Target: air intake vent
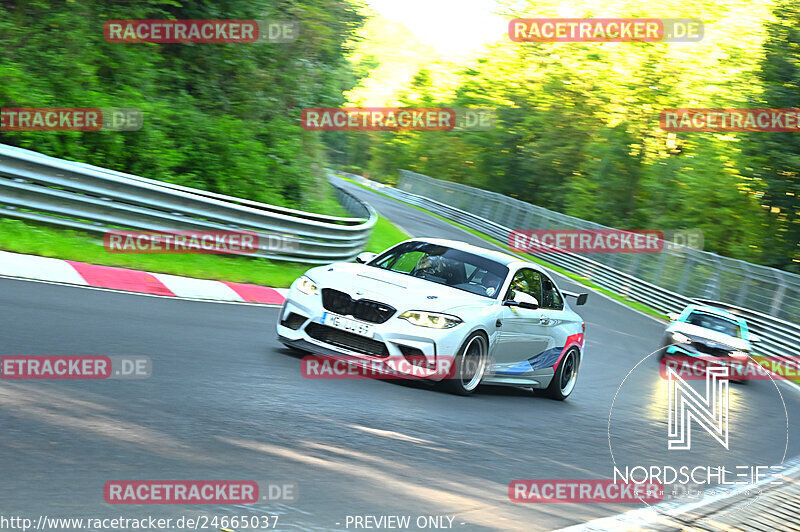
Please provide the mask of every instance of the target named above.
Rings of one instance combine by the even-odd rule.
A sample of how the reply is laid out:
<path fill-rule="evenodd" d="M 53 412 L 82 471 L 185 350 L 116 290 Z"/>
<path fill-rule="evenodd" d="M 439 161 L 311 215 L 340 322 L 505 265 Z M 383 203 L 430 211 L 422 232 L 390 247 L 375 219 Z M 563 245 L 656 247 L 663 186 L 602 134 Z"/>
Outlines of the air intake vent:
<path fill-rule="evenodd" d="M 347 316 L 350 315 L 357 319 L 373 323 L 383 323 L 393 316 L 396 311 L 394 307 L 378 302 L 365 299 L 353 300 L 348 294 L 334 289 L 324 288 L 322 291 L 322 302 L 325 309 L 331 312 Z"/>
<path fill-rule="evenodd" d="M 285 320 L 281 321 L 281 325 L 294 330 L 298 330 L 307 319 L 305 316 L 300 315 L 296 313 L 290 313 L 288 317 Z"/>
<path fill-rule="evenodd" d="M 383 342 L 313 322 L 307 325 L 305 330 L 308 335 L 318 341 L 341 347 L 364 354 L 377 357 L 388 357 L 389 353 L 387 347 Z"/>

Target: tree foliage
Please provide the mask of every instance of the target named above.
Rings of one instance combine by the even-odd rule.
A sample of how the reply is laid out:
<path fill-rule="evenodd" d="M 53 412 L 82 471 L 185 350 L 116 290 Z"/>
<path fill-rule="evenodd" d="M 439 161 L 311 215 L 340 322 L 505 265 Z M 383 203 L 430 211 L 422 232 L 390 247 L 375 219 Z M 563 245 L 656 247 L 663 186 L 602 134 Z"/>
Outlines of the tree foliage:
<path fill-rule="evenodd" d="M 791 263 L 797 271 L 800 264 L 800 138 L 797 133 L 748 133 L 746 137 L 746 151 L 750 158 L 748 173 L 763 184 L 763 202 L 769 210 L 770 246 L 765 249 L 765 262 L 780 267 Z M 757 107 L 780 108 L 800 108 L 800 3 L 796 0 L 779 0 L 775 7 L 775 20 L 768 25 L 768 37 L 764 45 L 765 53 L 758 76 L 763 88 L 760 99 L 753 98 L 753 105 Z"/>
<path fill-rule="evenodd" d="M 300 0 L 219 0 L 212 2 L 161 0 L 126 1 L 122 0 L 30 0 L 15 2 L 1 0 L 0 5 L 0 104 L 4 107 L 130 107 L 144 111 L 144 128 L 135 132 L 1 132 L 0 142 L 153 178 L 271 203 L 315 210 L 332 208 L 321 168 L 321 143 L 317 137 L 302 130 L 298 120 L 303 107 L 341 105 L 344 93 L 358 81 L 345 57 L 350 52 L 354 37 L 364 18 L 352 1 Z M 299 21 L 301 37 L 293 43 L 209 44 L 113 44 L 103 38 L 103 24 L 110 19 L 274 19 Z"/>
<path fill-rule="evenodd" d="M 519 43 L 508 40 L 491 45 L 479 59 L 456 67 L 434 61 L 397 91 L 408 105 L 437 105 L 497 108 L 497 126 L 489 132 L 439 132 L 364 133 L 350 144 L 358 147 L 358 158 L 348 159 L 375 178 L 393 182 L 399 167 L 484 188 L 578 217 L 621 228 L 700 229 L 705 233 L 705 249 L 734 257 L 795 270 L 800 227 L 798 212 L 800 137 L 792 133 L 721 134 L 717 133 L 666 133 L 657 120 L 662 109 L 701 107 L 789 107 L 798 106 L 799 38 L 798 0 L 782 0 L 773 13 L 770 1 L 734 0 L 722 3 L 705 0 L 667 0 L 651 7 L 634 0 L 578 1 L 568 5 L 552 0 L 508 2 L 507 17 L 688 17 L 705 22 L 705 37 L 696 43 Z"/>

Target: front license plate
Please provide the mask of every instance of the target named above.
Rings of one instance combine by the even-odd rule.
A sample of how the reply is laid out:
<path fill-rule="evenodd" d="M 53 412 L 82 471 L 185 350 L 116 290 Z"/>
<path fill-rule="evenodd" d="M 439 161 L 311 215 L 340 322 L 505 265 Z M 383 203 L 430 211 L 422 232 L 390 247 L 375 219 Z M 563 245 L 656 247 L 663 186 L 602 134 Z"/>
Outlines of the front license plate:
<path fill-rule="evenodd" d="M 325 312 L 322 317 L 321 323 L 333 327 L 360 335 L 372 338 L 373 336 L 373 326 L 362 322 L 331 313 Z"/>

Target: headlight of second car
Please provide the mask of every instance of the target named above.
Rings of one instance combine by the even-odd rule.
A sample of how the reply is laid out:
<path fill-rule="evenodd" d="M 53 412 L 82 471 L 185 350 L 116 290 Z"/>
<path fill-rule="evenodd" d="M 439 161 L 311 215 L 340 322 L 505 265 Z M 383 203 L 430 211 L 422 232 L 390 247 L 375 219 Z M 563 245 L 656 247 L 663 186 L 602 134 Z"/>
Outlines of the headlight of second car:
<path fill-rule="evenodd" d="M 438 329 L 445 329 L 454 327 L 463 322 L 460 318 L 451 315 L 439 313 L 413 310 L 405 312 L 398 317 L 404 319 L 414 325 Z"/>
<path fill-rule="evenodd" d="M 296 288 L 302 293 L 309 295 L 317 295 L 319 292 L 317 285 L 309 278 L 305 276 L 301 276 L 297 282 Z"/>

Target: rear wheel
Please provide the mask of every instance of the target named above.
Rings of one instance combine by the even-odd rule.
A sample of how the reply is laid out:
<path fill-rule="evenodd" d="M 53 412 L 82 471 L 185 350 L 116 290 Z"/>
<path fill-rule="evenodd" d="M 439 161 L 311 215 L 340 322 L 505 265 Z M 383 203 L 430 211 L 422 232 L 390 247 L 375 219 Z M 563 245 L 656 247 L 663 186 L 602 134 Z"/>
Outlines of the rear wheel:
<path fill-rule="evenodd" d="M 570 349 L 565 355 L 561 361 L 544 395 L 553 399 L 563 401 L 572 393 L 577 379 L 580 362 L 579 353 L 576 349 Z"/>
<path fill-rule="evenodd" d="M 476 331 L 467 338 L 455 357 L 453 370 L 449 374 L 441 383 L 444 388 L 452 393 L 463 395 L 471 395 L 478 386 L 484 375 L 488 359 L 488 339 L 481 333 Z"/>

